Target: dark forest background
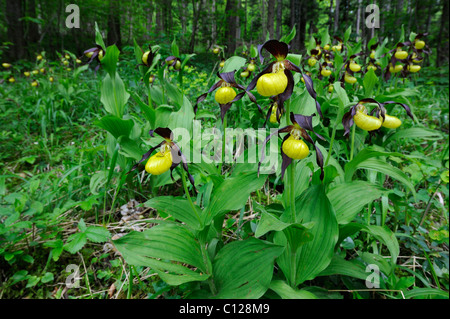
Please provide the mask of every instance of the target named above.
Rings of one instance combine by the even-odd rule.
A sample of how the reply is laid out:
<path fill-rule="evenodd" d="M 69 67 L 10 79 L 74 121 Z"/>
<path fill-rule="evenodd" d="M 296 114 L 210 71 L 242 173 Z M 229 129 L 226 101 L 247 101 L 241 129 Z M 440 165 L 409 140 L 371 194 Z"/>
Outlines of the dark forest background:
<path fill-rule="evenodd" d="M 56 51 L 68 50 L 78 55 L 94 45 L 94 24 L 97 22 L 108 45 L 115 44 L 120 48 L 133 44 L 133 38 L 139 43 L 149 43 L 154 44 L 171 43 L 175 36 L 182 53 L 205 52 L 215 44 L 226 45 L 229 55 L 242 45 L 259 44 L 267 38 L 279 38 L 295 26 L 297 33 L 291 44 L 293 50 L 302 53 L 311 36 L 328 27 L 330 35 L 341 36 L 348 27 L 352 26 L 353 35 L 367 43 L 372 36 L 387 37 L 394 42 L 399 39 L 402 24 L 407 35 L 412 31 L 418 33 L 428 32 L 427 43 L 434 52 L 429 62 L 438 65 L 448 64 L 449 14 L 449 0 L 370 0 L 200 0 L 184 1 L 162 0 L 149 1 L 135 0 L 84 0 L 80 1 L 48 0 L 0 0 L 0 52 L 3 60 L 32 59 L 39 52 L 43 50 L 52 55 Z M 376 3 L 380 9 L 380 28 L 372 34 L 363 22 L 368 15 L 365 11 L 366 5 Z M 65 24 L 67 15 L 66 8 L 71 3 L 78 5 L 80 10 L 80 28 L 68 29 Z"/>

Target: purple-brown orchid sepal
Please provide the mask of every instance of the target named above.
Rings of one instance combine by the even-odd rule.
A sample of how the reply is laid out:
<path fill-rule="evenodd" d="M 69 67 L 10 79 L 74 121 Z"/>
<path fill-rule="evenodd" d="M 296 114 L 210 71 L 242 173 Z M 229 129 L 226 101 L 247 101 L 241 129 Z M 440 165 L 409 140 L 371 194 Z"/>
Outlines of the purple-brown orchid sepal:
<path fill-rule="evenodd" d="M 282 63 L 284 67 L 284 72 L 288 80 L 286 90 L 279 95 L 283 102 L 288 99 L 292 95 L 294 84 L 294 79 L 292 74 L 290 71 L 298 72 L 303 76 L 306 88 L 311 97 L 315 100 L 317 112 L 323 119 L 323 117 L 320 105 L 317 99 L 317 93 L 315 92 L 313 82 L 311 78 L 301 71 L 299 67 L 286 58 L 289 53 L 289 47 L 286 43 L 275 40 L 269 40 L 261 45 L 258 45 L 258 49 L 261 65 L 265 61 L 262 52 L 263 48 L 270 53 L 276 60 L 268 64 L 260 73 L 255 76 L 247 87 L 247 91 L 253 90 L 256 86 L 258 80 L 262 75 L 274 72 L 273 71 L 273 66 L 277 63 Z"/>
<path fill-rule="evenodd" d="M 170 150 L 172 157 L 172 164 L 170 168 L 170 175 L 171 179 L 175 182 L 172 174 L 174 169 L 181 163 L 183 168 L 186 172 L 189 180 L 192 185 L 194 190 L 197 192 L 195 186 L 195 182 L 193 176 L 189 172 L 186 158 L 177 144 L 173 139 L 173 132 L 168 128 L 163 128 L 159 127 L 154 130 L 150 130 L 148 134 L 152 137 L 155 137 L 155 133 L 164 139 L 162 142 L 152 148 L 142 156 L 141 160 L 140 160 L 126 173 L 128 174 L 132 171 L 138 168 L 141 163 L 149 158 L 153 152 L 164 144 L 168 144 L 170 146 Z"/>
<path fill-rule="evenodd" d="M 221 118 L 223 123 L 225 113 L 231 108 L 231 104 L 239 100 L 246 94 L 247 94 L 250 100 L 257 105 L 259 112 L 262 113 L 262 110 L 260 106 L 257 102 L 255 96 L 250 92 L 246 90 L 243 86 L 236 82 L 235 77 L 235 71 L 230 71 L 232 72 L 227 72 L 223 73 L 217 72 L 217 76 L 221 79 L 212 85 L 206 93 L 204 93 L 198 97 L 195 105 L 194 106 L 194 113 L 196 113 L 198 109 L 198 104 L 206 99 L 207 95 L 211 93 L 222 86 L 222 84 L 227 83 L 228 86 L 239 89 L 244 92 L 238 93 L 233 100 L 228 103 L 224 104 L 219 104 L 221 112 Z"/>
<path fill-rule="evenodd" d="M 324 176 L 323 161 L 323 156 L 320 150 L 307 131 L 313 132 L 319 139 L 326 141 L 323 137 L 314 131 L 312 123 L 312 118 L 316 115 L 306 116 L 299 114 L 294 114 L 292 111 L 290 114 L 290 119 L 293 124 L 284 127 L 272 133 L 267 137 L 263 143 L 261 159 L 258 164 L 258 174 L 259 176 L 260 167 L 265 157 L 265 147 L 267 143 L 275 134 L 279 135 L 281 133 L 289 133 L 284 137 L 280 147 L 282 157 L 281 174 L 281 179 L 283 179 L 286 168 L 292 163 L 292 158 L 288 157 L 284 152 L 282 148 L 284 142 L 289 138 L 291 131 L 295 130 L 299 130 L 302 138 L 306 141 L 314 145 L 316 153 L 316 161 L 321 170 L 320 177 L 322 181 Z"/>

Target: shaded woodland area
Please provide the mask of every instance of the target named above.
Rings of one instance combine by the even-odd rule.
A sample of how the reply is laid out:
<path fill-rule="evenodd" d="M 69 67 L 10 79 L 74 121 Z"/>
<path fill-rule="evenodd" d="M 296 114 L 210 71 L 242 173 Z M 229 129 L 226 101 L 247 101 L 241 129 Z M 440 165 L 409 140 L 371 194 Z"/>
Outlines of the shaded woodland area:
<path fill-rule="evenodd" d="M 47 0 L 0 0 L 0 39 L 6 54 L 13 60 L 33 57 L 37 51 L 44 50 L 48 52 L 67 50 L 80 54 L 83 50 L 92 46 L 93 41 L 94 23 L 98 23 L 101 30 L 107 30 L 105 37 L 109 45 L 114 43 L 120 48 L 126 45 L 132 45 L 134 39 L 139 42 L 147 41 L 157 43 L 176 37 L 183 52 L 205 51 L 215 44 L 228 43 L 228 53 L 234 52 L 241 44 L 260 44 L 266 37 L 277 38 L 295 26 L 297 30 L 296 36 L 292 43 L 293 50 L 303 50 L 310 36 L 327 27 L 332 35 L 341 35 L 350 24 L 355 35 L 368 41 L 373 35 L 370 30 L 364 26 L 364 19 L 369 15 L 364 11 L 367 5 L 374 3 L 380 7 L 380 26 L 375 35 L 379 37 L 387 37 L 394 41 L 399 37 L 403 23 L 406 35 L 411 31 L 418 33 L 430 32 L 430 46 L 435 49 L 438 65 L 448 61 L 448 0 L 381 0 L 377 1 L 359 0 L 327 0 L 323 1 L 291 0 L 202 0 L 182 1 L 164 0 L 148 1 L 126 0 L 111 0 L 107 1 L 89 0 L 75 1 L 80 10 L 80 28 L 68 29 L 65 25 L 67 5 L 74 2 Z"/>

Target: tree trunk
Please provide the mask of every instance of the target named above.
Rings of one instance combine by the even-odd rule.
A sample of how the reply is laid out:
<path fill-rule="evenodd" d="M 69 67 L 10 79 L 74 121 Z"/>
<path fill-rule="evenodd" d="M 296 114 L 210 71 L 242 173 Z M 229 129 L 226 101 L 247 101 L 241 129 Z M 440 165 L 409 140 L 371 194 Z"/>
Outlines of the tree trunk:
<path fill-rule="evenodd" d="M 332 25 L 333 17 L 333 0 L 330 0 L 329 14 L 328 29 L 330 31 L 332 31 L 333 23 Z"/>
<path fill-rule="evenodd" d="M 448 57 L 449 47 L 449 41 L 448 43 L 449 35 L 449 1 L 445 0 L 442 3 L 442 14 L 440 23 L 440 27 L 438 39 L 437 50 L 436 66 L 438 67 L 445 64 L 448 64 L 449 56 Z"/>
<path fill-rule="evenodd" d="M 236 42 L 237 18 L 236 20 L 237 14 L 237 0 L 227 0 L 225 11 L 227 21 L 225 28 L 225 36 L 227 43 L 227 50 L 226 50 L 229 55 L 233 54 L 236 49 Z"/>
<path fill-rule="evenodd" d="M 283 2 L 282 0 L 278 0 L 277 2 L 276 13 L 276 31 L 275 31 L 277 40 L 278 39 L 280 39 L 282 35 L 282 8 Z"/>
<path fill-rule="evenodd" d="M 335 2 L 336 4 L 335 8 L 334 23 L 334 34 L 337 35 L 338 28 L 339 24 L 339 12 L 340 0 L 336 0 Z"/>
<path fill-rule="evenodd" d="M 6 0 L 6 9 L 5 16 L 7 23 L 7 36 L 9 42 L 13 43 L 10 49 L 10 61 L 14 61 L 23 58 L 25 54 L 23 31 L 23 24 L 20 20 L 23 16 L 22 12 L 21 1 L 13 0 Z"/>
<path fill-rule="evenodd" d="M 269 34 L 269 38 L 272 39 L 274 38 L 274 30 L 275 10 L 275 0 L 268 0 L 267 17 L 267 29 Z"/>
<path fill-rule="evenodd" d="M 38 26 L 37 24 L 31 21 L 29 21 L 25 24 L 27 24 L 27 39 L 28 45 L 32 44 L 35 48 L 38 43 L 39 39 L 39 35 Z M 35 0 L 28 0 L 27 2 L 27 6 L 26 10 L 27 12 L 27 16 L 35 19 L 36 17 L 36 4 Z"/>
<path fill-rule="evenodd" d="M 108 45 L 116 44 L 116 46 L 120 49 L 122 45 L 121 41 L 120 20 L 120 6 L 118 0 L 110 0 L 109 4 L 108 27 L 107 39 Z"/>
<path fill-rule="evenodd" d="M 403 0 L 398 0 L 397 3 L 395 11 L 395 17 L 396 25 L 400 27 L 402 24 L 403 18 Z M 401 34 L 401 28 L 398 28 L 398 33 L 396 36 L 399 38 Z"/>
<path fill-rule="evenodd" d="M 356 20 L 356 41 L 359 41 L 361 37 L 360 30 L 361 30 L 360 26 L 361 22 L 361 1 L 363 0 L 358 0 L 358 6 Z"/>

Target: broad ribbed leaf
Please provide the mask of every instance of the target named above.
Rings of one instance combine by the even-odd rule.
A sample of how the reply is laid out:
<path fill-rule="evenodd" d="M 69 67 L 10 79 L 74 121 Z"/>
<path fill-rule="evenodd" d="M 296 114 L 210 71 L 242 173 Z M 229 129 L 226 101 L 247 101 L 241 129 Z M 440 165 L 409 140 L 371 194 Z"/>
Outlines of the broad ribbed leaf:
<path fill-rule="evenodd" d="M 321 272 L 318 276 L 322 276 L 343 275 L 348 276 L 364 280 L 370 275 L 370 272 L 366 272 L 364 267 L 360 264 L 355 261 L 349 261 L 339 256 L 333 256 L 331 262 L 326 269 Z"/>
<path fill-rule="evenodd" d="M 412 290 L 403 292 L 406 299 L 412 299 L 414 298 L 419 299 L 423 299 L 428 298 L 433 296 L 440 297 L 445 299 L 449 299 L 449 293 L 446 291 L 438 289 L 430 288 L 413 288 Z"/>
<path fill-rule="evenodd" d="M 221 213 L 224 213 L 229 211 L 241 209 L 243 205 L 247 202 L 250 193 L 260 189 L 266 181 L 267 175 L 258 176 L 257 172 L 250 173 L 243 173 L 226 179 L 213 191 L 209 205 L 205 208 L 203 217 L 205 226 L 209 223 L 217 216 Z"/>
<path fill-rule="evenodd" d="M 106 50 L 106 53 L 104 57 L 101 61 L 102 66 L 108 73 L 111 78 L 113 78 L 117 76 L 116 71 L 118 60 L 120 53 L 119 49 L 115 46 L 117 45 L 111 45 L 113 46 L 109 46 Z"/>
<path fill-rule="evenodd" d="M 297 221 L 304 223 L 314 222 L 314 226 L 308 231 L 312 234 L 313 239 L 301 246 L 298 251 L 299 258 L 299 262 L 297 266 L 297 274 L 296 283 L 299 284 L 307 280 L 311 280 L 324 269 L 328 266 L 333 255 L 334 247 L 338 238 L 338 226 L 335 214 L 331 204 L 325 193 L 323 185 L 315 185 L 308 189 L 296 202 Z"/>
<path fill-rule="evenodd" d="M 369 69 L 365 75 L 364 76 L 363 83 L 365 95 L 367 97 L 371 97 L 373 90 L 375 86 L 378 81 L 378 78 L 375 73 L 373 69 Z"/>
<path fill-rule="evenodd" d="M 283 252 L 284 248 L 280 246 L 253 238 L 242 241 L 235 241 L 228 244 L 219 251 L 213 262 L 213 276 L 215 285 L 217 289 L 217 295 L 213 298 L 228 299 L 256 299 L 261 297 L 268 289 L 273 276 L 274 264 L 274 260 Z"/>
<path fill-rule="evenodd" d="M 287 245 L 288 249 L 277 259 L 277 262 L 290 283 L 297 285 L 307 280 L 313 279 L 323 270 L 328 266 L 333 256 L 334 248 L 338 238 L 338 225 L 335 214 L 322 185 L 314 185 L 305 191 L 296 201 L 296 221 L 303 223 L 315 223 L 305 234 L 298 232 L 293 234 L 291 228 L 287 229 L 290 233 L 284 234 L 278 231 L 274 239 L 276 243 Z M 295 258 L 295 269 L 292 268 L 292 258 Z M 299 236 L 301 236 L 302 243 L 298 244 Z"/>
<path fill-rule="evenodd" d="M 355 217 L 366 205 L 379 198 L 388 191 L 380 187 L 364 181 L 354 181 L 349 183 L 338 184 L 327 192 L 327 195 L 335 211 L 337 220 L 339 224 L 345 224 L 351 222 Z"/>
<path fill-rule="evenodd" d="M 238 70 L 244 66 L 246 62 L 246 59 L 242 57 L 236 56 L 232 56 L 225 61 L 224 66 L 220 72 L 222 73 L 231 72 L 237 70 Z"/>
<path fill-rule="evenodd" d="M 113 79 L 108 73 L 102 81 L 101 92 L 101 101 L 107 111 L 107 112 L 120 118 L 122 118 L 124 112 L 124 108 L 130 96 L 126 90 L 123 82 L 117 73 Z"/>
<path fill-rule="evenodd" d="M 157 210 L 173 216 L 176 219 L 187 224 L 190 227 L 194 229 L 199 229 L 200 225 L 199 221 L 196 217 L 189 203 L 186 199 L 169 196 L 162 196 L 149 199 L 145 204 L 146 208 L 147 207 L 153 208 Z M 201 215 L 201 210 L 198 206 L 194 205 L 195 208 L 199 216 Z"/>
<path fill-rule="evenodd" d="M 274 291 L 283 299 L 318 299 L 314 294 L 308 291 L 304 290 L 296 290 L 289 286 L 285 281 L 279 280 L 275 280 L 273 281 L 272 281 L 269 288 Z"/>
<path fill-rule="evenodd" d="M 400 251 L 399 245 L 396 237 L 394 233 L 390 229 L 385 226 L 367 225 L 356 223 L 350 223 L 341 227 L 339 231 L 339 243 L 345 238 L 354 234 L 359 231 L 363 231 L 368 233 L 384 244 L 390 252 L 391 256 L 391 263 L 395 264 Z"/>
<path fill-rule="evenodd" d="M 170 128 L 171 127 L 175 129 L 186 129 L 189 134 L 192 129 L 193 121 L 195 116 L 192 105 L 188 99 L 184 96 L 181 96 L 182 100 L 181 107 L 177 112 L 172 112 L 169 117 Z"/>
<path fill-rule="evenodd" d="M 413 128 L 409 128 L 397 131 L 396 133 L 390 136 L 384 141 L 383 145 L 386 145 L 393 141 L 398 140 L 417 138 L 420 139 L 429 139 L 433 140 L 438 139 L 442 139 L 442 135 L 439 131 L 425 128 L 415 127 L 411 127 Z"/>
<path fill-rule="evenodd" d="M 291 226 L 295 227 L 302 230 L 306 230 L 311 228 L 314 226 L 314 222 L 301 225 L 303 224 L 292 224 L 282 221 L 274 215 L 266 212 L 261 213 L 261 218 L 258 224 L 257 228 L 255 232 L 255 237 L 260 237 L 270 231 L 281 231 Z"/>
<path fill-rule="evenodd" d="M 407 175 L 401 170 L 389 164 L 384 160 L 376 158 L 370 158 L 359 164 L 357 168 L 361 169 L 365 169 L 372 170 L 379 172 L 399 181 L 407 187 L 413 194 L 415 196 L 416 192 L 414 186 Z"/>
<path fill-rule="evenodd" d="M 165 223 L 153 227 L 143 232 L 132 232 L 112 242 L 128 263 L 132 265 L 149 267 L 158 272 L 161 278 L 171 285 L 178 285 L 182 283 L 193 281 L 202 281 L 208 278 L 203 260 L 200 246 L 191 232 L 185 227 L 175 224 Z M 175 261 L 197 268 L 197 271 L 192 270 L 190 267 L 172 263 Z"/>
<path fill-rule="evenodd" d="M 113 115 L 107 115 L 95 122 L 96 125 L 104 129 L 113 135 L 117 139 L 122 136 L 129 136 L 132 129 L 133 129 L 134 123 L 132 119 L 124 120 Z"/>

